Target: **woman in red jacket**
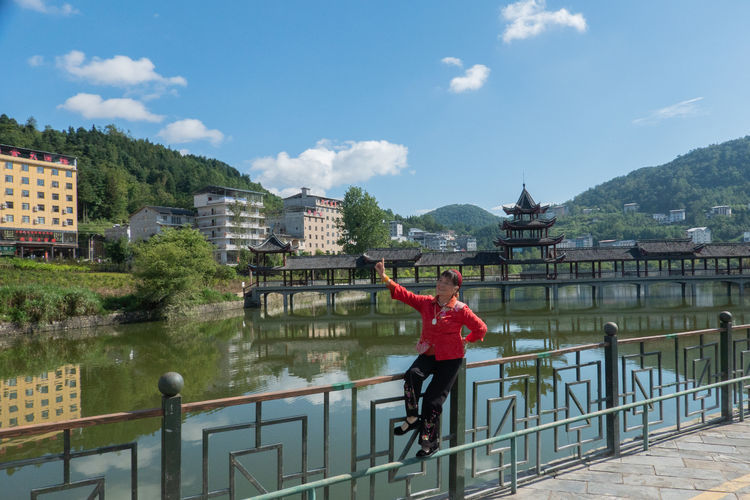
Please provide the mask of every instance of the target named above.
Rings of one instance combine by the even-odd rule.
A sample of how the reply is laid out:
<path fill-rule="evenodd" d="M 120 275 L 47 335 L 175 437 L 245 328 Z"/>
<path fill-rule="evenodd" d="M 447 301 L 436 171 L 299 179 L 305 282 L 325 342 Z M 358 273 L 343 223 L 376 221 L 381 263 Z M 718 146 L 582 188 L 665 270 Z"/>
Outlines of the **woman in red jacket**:
<path fill-rule="evenodd" d="M 467 305 L 457 300 L 458 292 L 462 283 L 462 275 L 455 269 L 444 271 L 437 281 L 435 296 L 419 295 L 413 293 L 388 278 L 385 273 L 384 260 L 375 264 L 376 271 L 389 289 L 392 297 L 416 309 L 422 315 L 422 331 L 417 347 L 419 355 L 405 374 L 404 392 L 406 412 L 406 418 L 403 424 L 394 429 L 394 434 L 401 435 L 415 429 L 420 429 L 419 442 L 422 447 L 417 453 L 417 457 L 428 457 L 438 449 L 440 441 L 440 416 L 443 404 L 455 382 L 465 351 L 466 342 L 482 341 L 487 329 L 486 324 L 471 311 Z M 434 375 L 423 396 L 421 417 L 418 409 L 418 402 L 423 382 L 430 375 Z M 471 331 L 466 337 L 462 337 L 463 325 Z"/>

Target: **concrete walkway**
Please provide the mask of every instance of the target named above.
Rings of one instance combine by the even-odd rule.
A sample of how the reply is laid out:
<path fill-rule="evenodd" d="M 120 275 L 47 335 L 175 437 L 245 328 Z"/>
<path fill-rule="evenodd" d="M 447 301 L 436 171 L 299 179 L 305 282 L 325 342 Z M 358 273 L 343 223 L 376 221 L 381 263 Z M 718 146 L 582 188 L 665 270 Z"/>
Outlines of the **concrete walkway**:
<path fill-rule="evenodd" d="M 750 499 L 750 420 L 712 427 L 653 445 L 647 452 L 624 454 L 618 459 L 601 459 L 557 473 L 555 477 L 546 477 L 519 485 L 517 494 L 497 494 L 485 498 L 531 499 L 629 498 L 646 499 L 684 499 L 707 500 L 730 499 Z"/>

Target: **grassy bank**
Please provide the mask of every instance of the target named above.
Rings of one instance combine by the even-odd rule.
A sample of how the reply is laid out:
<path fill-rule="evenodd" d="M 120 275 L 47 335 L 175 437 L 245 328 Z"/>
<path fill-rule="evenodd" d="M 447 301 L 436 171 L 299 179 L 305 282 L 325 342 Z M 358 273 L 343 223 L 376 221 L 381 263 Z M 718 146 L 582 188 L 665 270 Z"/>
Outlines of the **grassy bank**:
<path fill-rule="evenodd" d="M 84 264 L 72 264 L 37 262 L 30 260 L 12 258 L 0 260 L 0 321 L 20 324 L 53 322 L 76 316 L 103 314 L 120 311 L 147 310 L 151 307 L 145 305 L 136 293 L 136 280 L 131 273 L 110 273 L 96 272 Z M 233 292 L 241 289 L 240 280 L 230 279 L 218 282 L 212 288 L 205 288 L 185 299 L 184 307 L 241 299 Z"/>

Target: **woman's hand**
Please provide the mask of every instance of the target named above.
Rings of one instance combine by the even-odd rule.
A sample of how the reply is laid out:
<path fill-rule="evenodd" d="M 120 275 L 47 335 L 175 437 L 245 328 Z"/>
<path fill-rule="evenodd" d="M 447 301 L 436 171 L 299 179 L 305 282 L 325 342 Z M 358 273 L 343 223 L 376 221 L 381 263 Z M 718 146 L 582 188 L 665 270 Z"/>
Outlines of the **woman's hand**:
<path fill-rule="evenodd" d="M 385 275 L 385 272 L 384 259 L 380 259 L 382 260 L 378 262 L 375 265 L 375 270 L 378 274 L 381 279 L 384 279 Z"/>

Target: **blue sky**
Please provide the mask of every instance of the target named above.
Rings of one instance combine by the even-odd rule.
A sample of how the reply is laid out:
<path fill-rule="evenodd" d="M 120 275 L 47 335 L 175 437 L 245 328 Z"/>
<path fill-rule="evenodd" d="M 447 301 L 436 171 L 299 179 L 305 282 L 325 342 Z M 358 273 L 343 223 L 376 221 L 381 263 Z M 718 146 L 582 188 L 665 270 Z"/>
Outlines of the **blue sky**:
<path fill-rule="evenodd" d="M 225 161 L 277 193 L 288 194 L 305 185 L 316 193 L 341 198 L 350 184 L 362 186 L 385 207 L 407 216 L 453 203 L 471 203 L 490 210 L 517 200 L 523 180 L 536 201 L 563 202 L 590 187 L 644 166 L 660 165 L 692 149 L 747 135 L 750 130 L 750 2 L 735 0 L 712 2 L 687 0 L 609 1 L 335 1 L 105 2 L 82 0 L 0 0 L 0 45 L 4 70 L 0 111 L 24 123 L 29 116 L 56 129 L 113 125 L 133 135 L 180 150 Z"/>

